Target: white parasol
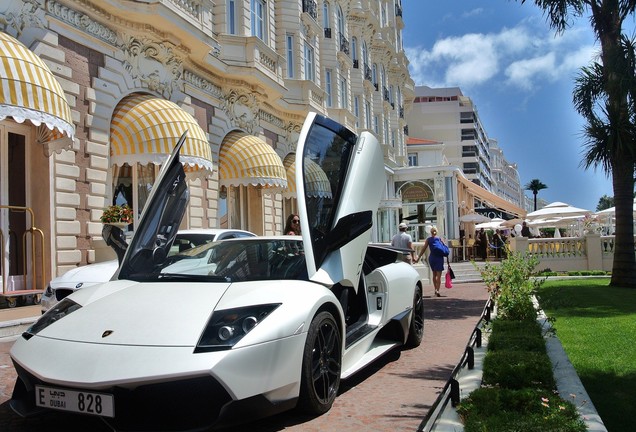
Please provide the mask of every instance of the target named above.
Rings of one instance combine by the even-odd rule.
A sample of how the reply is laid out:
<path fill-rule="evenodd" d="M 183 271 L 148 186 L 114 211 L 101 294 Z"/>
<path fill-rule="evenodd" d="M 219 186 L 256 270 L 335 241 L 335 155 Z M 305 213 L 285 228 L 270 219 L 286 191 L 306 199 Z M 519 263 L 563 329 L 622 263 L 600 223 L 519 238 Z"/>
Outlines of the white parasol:
<path fill-rule="evenodd" d="M 482 223 L 491 221 L 492 220 L 488 217 L 484 215 L 477 213 L 469 213 L 459 217 L 460 222 Z"/>
<path fill-rule="evenodd" d="M 554 202 L 538 210 L 527 214 L 525 218 L 529 221 L 540 219 L 557 218 L 576 216 L 583 216 L 587 214 L 591 214 L 591 211 L 571 206 L 571 205 L 561 202 Z"/>

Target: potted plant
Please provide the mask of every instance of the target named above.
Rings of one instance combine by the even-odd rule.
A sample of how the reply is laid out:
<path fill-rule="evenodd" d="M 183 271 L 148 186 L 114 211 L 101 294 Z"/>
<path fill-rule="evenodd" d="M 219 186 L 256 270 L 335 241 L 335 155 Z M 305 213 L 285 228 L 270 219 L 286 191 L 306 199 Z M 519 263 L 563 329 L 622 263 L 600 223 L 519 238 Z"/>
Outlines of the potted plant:
<path fill-rule="evenodd" d="M 100 219 L 102 223 L 117 226 L 121 228 L 125 227 L 133 222 L 133 210 L 128 205 L 124 204 L 125 205 L 112 205 L 106 208 L 103 213 Z"/>

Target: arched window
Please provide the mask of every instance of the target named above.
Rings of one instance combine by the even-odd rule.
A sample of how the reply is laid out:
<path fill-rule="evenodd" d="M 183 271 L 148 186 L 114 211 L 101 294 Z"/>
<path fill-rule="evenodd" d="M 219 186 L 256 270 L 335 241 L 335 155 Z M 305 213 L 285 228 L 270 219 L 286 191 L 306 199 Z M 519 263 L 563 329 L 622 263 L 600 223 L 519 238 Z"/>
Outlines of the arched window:
<path fill-rule="evenodd" d="M 329 4 L 326 0 L 323 4 L 323 28 L 325 29 L 329 29 L 331 28 L 330 21 L 330 8 Z"/>
<path fill-rule="evenodd" d="M 357 38 L 353 36 L 351 46 L 351 55 L 353 62 L 353 67 L 355 68 L 359 68 L 358 49 L 358 45 Z"/>
<path fill-rule="evenodd" d="M 376 91 L 378 90 L 378 86 L 377 65 L 374 63 L 372 67 L 372 81 L 375 87 Z"/>
<path fill-rule="evenodd" d="M 337 24 L 338 28 L 339 38 L 344 38 L 345 36 L 345 21 L 343 12 L 340 6 L 338 6 L 337 11 Z"/>

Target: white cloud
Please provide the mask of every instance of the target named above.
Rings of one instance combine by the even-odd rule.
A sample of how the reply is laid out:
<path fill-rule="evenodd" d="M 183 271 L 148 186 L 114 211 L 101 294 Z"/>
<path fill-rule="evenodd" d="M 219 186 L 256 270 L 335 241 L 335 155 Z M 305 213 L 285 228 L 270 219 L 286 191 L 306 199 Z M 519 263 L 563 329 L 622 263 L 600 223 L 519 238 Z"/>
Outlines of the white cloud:
<path fill-rule="evenodd" d="M 497 80 L 524 92 L 530 92 L 541 86 L 543 82 L 553 82 L 563 78 L 570 79 L 580 67 L 589 63 L 594 53 L 594 48 L 584 36 L 584 28 L 573 28 L 560 35 L 545 31 L 545 26 L 539 26 L 537 22 L 525 21 L 515 27 L 502 29 L 496 33 L 474 33 L 438 39 L 429 50 L 419 47 L 406 49 L 411 65 L 411 75 L 417 85 L 442 86 L 458 86 L 466 90 Z"/>

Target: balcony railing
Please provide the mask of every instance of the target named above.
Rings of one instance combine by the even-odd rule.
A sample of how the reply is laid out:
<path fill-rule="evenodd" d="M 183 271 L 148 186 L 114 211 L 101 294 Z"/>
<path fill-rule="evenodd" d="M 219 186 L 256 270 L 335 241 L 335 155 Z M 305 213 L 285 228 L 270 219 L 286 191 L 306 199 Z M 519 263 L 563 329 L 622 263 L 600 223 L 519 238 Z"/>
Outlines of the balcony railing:
<path fill-rule="evenodd" d="M 400 106 L 399 109 L 399 118 L 404 119 L 405 111 L 403 106 Z"/>
<path fill-rule="evenodd" d="M 364 79 L 368 81 L 372 81 L 372 72 L 370 67 L 365 62 L 364 67 Z"/>
<path fill-rule="evenodd" d="M 339 41 L 339 50 L 344 53 L 348 55 L 349 55 L 350 51 L 349 44 L 349 40 L 342 34 L 340 34 Z"/>
<path fill-rule="evenodd" d="M 358 69 L 359 67 L 359 60 L 355 59 L 353 61 L 353 68 Z"/>
<path fill-rule="evenodd" d="M 332 36 L 332 29 L 330 28 L 324 28 L 324 37 L 327 38 L 331 38 Z"/>
<path fill-rule="evenodd" d="M 401 17 L 403 16 L 402 7 L 396 4 L 395 7 L 395 14 L 397 17 Z"/>
<path fill-rule="evenodd" d="M 314 0 L 303 0 L 302 3 L 303 12 L 309 14 L 315 21 L 317 18 L 317 2 Z"/>
<path fill-rule="evenodd" d="M 383 93 L 384 101 L 389 102 L 390 102 L 390 95 L 389 91 L 387 87 L 383 87 Z"/>

